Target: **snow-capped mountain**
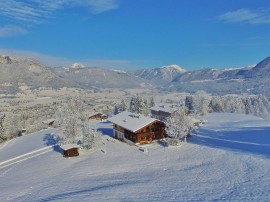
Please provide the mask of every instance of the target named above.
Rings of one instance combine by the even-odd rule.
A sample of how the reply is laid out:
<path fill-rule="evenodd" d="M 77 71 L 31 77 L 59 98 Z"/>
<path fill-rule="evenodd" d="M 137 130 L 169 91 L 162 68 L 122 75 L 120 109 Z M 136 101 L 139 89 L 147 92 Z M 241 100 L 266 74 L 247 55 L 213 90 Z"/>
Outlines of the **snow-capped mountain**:
<path fill-rule="evenodd" d="M 266 58 L 255 66 L 250 66 L 238 68 L 222 69 L 202 69 L 194 71 L 188 71 L 176 65 L 163 66 L 159 68 L 138 70 L 134 72 L 118 70 L 113 70 L 98 68 L 90 68 L 78 63 L 73 64 L 71 68 L 65 67 L 49 68 L 30 58 L 21 58 L 13 56 L 6 56 L 0 56 L 0 92 L 18 92 L 21 83 L 28 85 L 32 88 L 45 87 L 60 88 L 58 87 L 99 88 L 121 88 L 125 89 L 130 88 L 156 88 L 159 90 L 169 91 L 188 92 L 193 93 L 199 90 L 203 90 L 211 94 L 216 94 L 220 95 L 233 93 L 262 94 L 270 96 L 270 86 L 269 82 L 270 70 L 270 57 Z"/>
<path fill-rule="evenodd" d="M 150 87 L 150 86 L 147 81 L 141 78 L 137 77 L 133 74 L 122 71 L 105 69 L 99 68 L 92 68 L 88 67 L 82 68 L 76 69 L 78 68 L 71 68 L 67 69 L 62 67 L 57 67 L 59 68 L 54 68 L 52 69 L 54 73 L 58 75 L 59 77 L 66 78 L 71 81 L 75 82 L 81 86 L 85 88 L 91 87 L 106 88 L 120 88 L 127 89 L 125 88 L 144 87 Z"/>
<path fill-rule="evenodd" d="M 261 94 L 270 95 L 270 87 L 269 83 L 268 78 L 270 74 L 270 57 L 258 63 L 255 67 L 254 65 L 239 68 L 221 69 L 205 69 L 188 72 L 177 77 L 168 85 L 164 87 L 171 89 L 169 90 L 184 91 L 193 93 L 199 90 L 204 90 L 212 94 L 225 94 L 236 93 Z"/>
<path fill-rule="evenodd" d="M 135 74 L 137 76 L 147 80 L 155 84 L 159 85 L 171 82 L 173 80 L 178 76 L 183 74 L 188 71 L 184 69 L 177 65 L 171 65 L 167 66 L 163 66 L 159 68 L 149 69 L 141 69 L 136 71 Z"/>
<path fill-rule="evenodd" d="M 84 65 L 80 63 L 75 63 L 71 65 L 71 68 L 76 69 L 85 68 L 85 65 Z"/>

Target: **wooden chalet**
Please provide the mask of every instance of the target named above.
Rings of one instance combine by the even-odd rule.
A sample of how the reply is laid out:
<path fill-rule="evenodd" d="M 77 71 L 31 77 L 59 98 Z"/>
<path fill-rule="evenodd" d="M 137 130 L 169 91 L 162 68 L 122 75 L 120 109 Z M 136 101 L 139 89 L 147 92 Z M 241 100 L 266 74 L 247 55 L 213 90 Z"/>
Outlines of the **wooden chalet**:
<path fill-rule="evenodd" d="M 177 109 L 178 105 L 168 104 L 167 103 L 165 104 L 161 103 L 161 104 L 156 105 L 150 108 L 151 115 L 152 117 L 160 120 L 163 121 L 177 111 Z"/>
<path fill-rule="evenodd" d="M 113 133 L 115 138 L 129 143 L 142 144 L 146 144 L 150 143 L 155 140 L 162 139 L 166 137 L 165 124 L 159 120 L 141 115 L 132 113 L 127 111 L 125 111 L 112 117 L 107 120 L 111 122 L 114 124 L 113 129 Z"/>
<path fill-rule="evenodd" d="M 90 115 L 89 118 L 89 119 L 96 120 L 102 120 L 100 121 L 105 120 L 109 117 L 105 114 L 101 113 L 94 113 Z"/>
<path fill-rule="evenodd" d="M 64 145 L 60 147 L 63 149 L 63 157 L 70 157 L 79 156 L 79 147 L 81 146 L 74 144 L 67 144 L 69 145 Z"/>

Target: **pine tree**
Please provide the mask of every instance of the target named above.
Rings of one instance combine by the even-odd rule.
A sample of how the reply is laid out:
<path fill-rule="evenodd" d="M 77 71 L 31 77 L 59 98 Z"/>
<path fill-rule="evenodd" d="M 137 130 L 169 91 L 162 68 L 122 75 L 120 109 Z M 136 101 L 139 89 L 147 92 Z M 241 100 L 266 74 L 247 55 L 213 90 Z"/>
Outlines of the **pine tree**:
<path fill-rule="evenodd" d="M 122 112 L 127 110 L 127 105 L 124 99 L 122 97 L 121 102 L 118 108 L 119 112 Z"/>
<path fill-rule="evenodd" d="M 187 109 L 189 114 L 190 113 L 194 111 L 193 101 L 193 97 L 191 96 L 186 96 L 185 101 L 185 106 Z"/>
<path fill-rule="evenodd" d="M 136 98 L 132 97 L 130 103 L 129 111 L 133 113 L 137 112 L 136 111 L 136 104 L 135 99 Z"/>
<path fill-rule="evenodd" d="M 144 114 L 146 106 L 145 108 L 145 106 L 143 98 L 141 96 L 137 95 L 135 102 L 135 113 L 140 114 Z"/>
<path fill-rule="evenodd" d="M 155 106 L 155 102 L 153 97 L 151 97 L 150 100 L 149 107 L 151 107 Z"/>

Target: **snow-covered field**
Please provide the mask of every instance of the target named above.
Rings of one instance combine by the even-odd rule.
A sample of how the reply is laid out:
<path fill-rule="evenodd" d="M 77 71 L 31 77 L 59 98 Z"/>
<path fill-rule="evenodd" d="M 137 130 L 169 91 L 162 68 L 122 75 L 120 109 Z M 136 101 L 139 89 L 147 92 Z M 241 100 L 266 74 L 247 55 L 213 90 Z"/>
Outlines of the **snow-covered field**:
<path fill-rule="evenodd" d="M 97 125 L 105 134 L 101 146 L 97 151 L 81 151 L 80 156 L 71 158 L 63 158 L 58 148 L 53 146 L 50 137 L 50 133 L 57 133 L 56 129 L 50 129 L 29 135 L 20 137 L 0 146 L 0 201 L 38 201 L 42 202 L 49 201 L 268 201 L 270 197 L 270 122 L 252 116 L 233 114 L 211 114 L 203 118 L 209 122 L 184 144 L 179 147 L 165 147 L 161 144 L 157 143 L 148 146 L 148 152 L 144 152 L 138 147 L 125 144 L 110 137 L 112 133 L 111 124 L 103 122 Z"/>

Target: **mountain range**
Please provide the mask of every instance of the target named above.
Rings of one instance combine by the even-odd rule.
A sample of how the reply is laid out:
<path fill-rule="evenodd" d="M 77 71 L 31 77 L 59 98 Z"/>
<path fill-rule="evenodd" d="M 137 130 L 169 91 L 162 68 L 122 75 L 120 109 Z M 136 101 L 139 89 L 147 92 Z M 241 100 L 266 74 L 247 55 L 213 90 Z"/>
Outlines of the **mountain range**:
<path fill-rule="evenodd" d="M 34 59 L 28 58 L 22 58 L 11 56 L 2 56 L 0 58 L 0 93 L 14 93 L 20 91 L 20 85 L 24 84 L 32 88 L 47 87 L 58 88 L 65 87 L 88 88 L 120 88 L 124 89 L 131 88 L 155 88 L 164 91 L 188 92 L 193 93 L 199 90 L 204 90 L 209 93 L 216 95 L 237 93 L 258 94 L 262 94 L 270 96 L 270 85 L 268 81 L 270 74 L 270 56 L 254 66 L 250 66 L 238 68 L 224 69 L 203 69 L 192 71 L 188 71 L 176 65 L 164 66 L 159 68 L 147 69 L 140 69 L 133 72 L 128 71 L 114 70 L 90 67 L 85 67 L 84 65 L 76 63 L 69 67 L 57 67 L 53 68 L 44 66 Z"/>

